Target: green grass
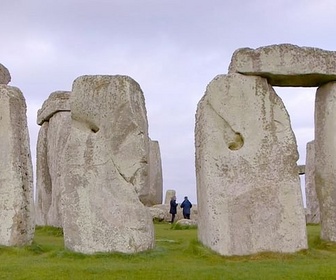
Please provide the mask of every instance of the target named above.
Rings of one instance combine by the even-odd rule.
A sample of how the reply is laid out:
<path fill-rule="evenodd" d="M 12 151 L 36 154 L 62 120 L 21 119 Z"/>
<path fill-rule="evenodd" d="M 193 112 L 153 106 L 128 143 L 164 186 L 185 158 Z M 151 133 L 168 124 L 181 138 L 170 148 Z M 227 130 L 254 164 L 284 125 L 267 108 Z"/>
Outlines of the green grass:
<path fill-rule="evenodd" d="M 336 244 L 321 241 L 319 237 L 320 227 L 311 225 L 307 226 L 309 235 L 309 249 L 293 254 L 260 253 L 255 255 L 240 257 L 224 257 L 218 255 L 201 245 L 197 240 L 197 229 L 174 230 L 171 224 L 155 224 L 156 234 L 156 246 L 154 250 L 133 255 L 119 254 L 107 254 L 85 255 L 71 252 L 63 248 L 63 242 L 62 229 L 47 227 L 37 227 L 34 241 L 31 246 L 23 247 L 0 247 L 0 279 L 78 279 L 82 280 L 89 279 L 179 279 L 185 280 L 190 279 L 304 279 L 336 279 Z"/>
<path fill-rule="evenodd" d="M 172 223 L 171 229 L 176 230 L 182 230 L 197 229 L 197 226 L 195 225 L 183 225 L 185 224 L 174 223 L 173 225 Z"/>

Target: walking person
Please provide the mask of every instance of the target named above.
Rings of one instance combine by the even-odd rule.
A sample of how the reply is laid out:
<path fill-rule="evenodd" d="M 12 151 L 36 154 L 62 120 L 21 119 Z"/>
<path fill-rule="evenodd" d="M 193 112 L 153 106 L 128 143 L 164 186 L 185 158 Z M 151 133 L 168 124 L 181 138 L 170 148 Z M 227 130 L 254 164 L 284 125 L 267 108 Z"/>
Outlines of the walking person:
<path fill-rule="evenodd" d="M 183 201 L 180 207 L 183 208 L 183 215 L 184 219 L 190 219 L 190 210 L 192 207 L 192 205 L 190 201 L 189 201 L 187 196 L 185 196 Z"/>
<path fill-rule="evenodd" d="M 169 213 L 172 215 L 171 220 L 170 224 L 171 223 L 174 223 L 175 216 L 177 212 L 177 209 L 178 203 L 176 203 L 176 196 L 173 196 L 170 201 L 170 209 Z"/>

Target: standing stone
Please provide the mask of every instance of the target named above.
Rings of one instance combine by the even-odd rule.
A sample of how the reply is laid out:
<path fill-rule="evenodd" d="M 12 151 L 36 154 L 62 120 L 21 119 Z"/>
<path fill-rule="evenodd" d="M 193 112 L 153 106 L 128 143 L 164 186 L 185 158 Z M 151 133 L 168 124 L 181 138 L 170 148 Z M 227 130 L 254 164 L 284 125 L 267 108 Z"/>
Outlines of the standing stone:
<path fill-rule="evenodd" d="M 176 191 L 174 190 L 167 190 L 166 193 L 164 204 L 170 204 L 170 201 L 173 196 L 176 196 Z"/>
<path fill-rule="evenodd" d="M 306 154 L 305 177 L 305 182 L 306 204 L 307 211 L 306 220 L 307 223 L 318 224 L 320 223 L 320 213 L 319 204 L 316 191 L 315 182 L 315 154 L 314 141 L 309 141 L 306 146 Z"/>
<path fill-rule="evenodd" d="M 38 134 L 36 156 L 36 175 L 35 208 L 35 219 L 36 225 L 43 226 L 48 225 L 48 215 L 51 204 L 52 196 L 52 189 L 51 180 L 49 172 L 48 160 L 47 151 L 47 138 L 49 122 L 44 122 L 41 127 Z"/>
<path fill-rule="evenodd" d="M 115 252 L 132 253 L 151 249 L 154 245 L 154 229 L 150 212 L 139 200 L 139 193 L 144 185 L 148 180 L 148 127 L 143 93 L 139 85 L 132 79 L 126 76 L 81 76 L 74 81 L 70 100 L 71 104 L 71 129 L 65 152 L 65 184 L 62 194 L 64 240 L 67 248 L 77 252 L 87 253 L 104 252 Z"/>
<path fill-rule="evenodd" d="M 31 157 L 29 142 L 29 135 L 27 126 L 26 105 L 24 97 L 22 93 L 18 88 L 5 85 L 0 85 L 0 149 L 1 153 L 0 170 L 0 244 L 7 246 L 19 246 L 31 244 L 34 234 L 34 215 L 33 192 L 33 177 Z"/>
<path fill-rule="evenodd" d="M 0 63 L 0 84 L 4 84 L 7 85 L 11 80 L 10 72 L 8 70 L 5 66 Z"/>
<path fill-rule="evenodd" d="M 162 204 L 162 187 L 163 183 L 162 174 L 162 167 L 161 160 L 160 149 L 158 141 L 152 141 L 149 137 L 148 146 L 148 179 L 147 184 L 143 184 L 138 191 L 140 201 L 146 206 L 152 206 L 156 204 Z"/>
<path fill-rule="evenodd" d="M 336 242 L 336 159 L 336 101 L 336 82 L 332 82 L 318 88 L 316 95 L 315 108 L 315 185 L 319 201 L 321 224 L 321 238 L 328 241 Z"/>
<path fill-rule="evenodd" d="M 70 104 L 69 100 L 70 96 L 70 92 L 66 91 L 56 91 L 50 95 L 48 99 L 43 103 L 42 108 L 38 111 L 37 122 L 41 127 L 38 138 L 37 149 L 37 176 L 36 221 L 37 225 L 48 225 L 58 227 L 62 227 L 62 215 L 60 206 L 61 200 L 61 192 L 63 181 L 62 167 L 64 163 L 63 155 L 65 146 L 70 130 L 71 123 Z"/>
<path fill-rule="evenodd" d="M 288 114 L 282 102 L 265 78 L 235 74 L 217 76 L 208 86 L 205 94 L 199 103 L 197 107 L 195 137 L 198 210 L 198 237 L 203 244 L 222 255 L 244 255 L 267 251 L 284 252 L 288 253 L 307 248 L 307 243 L 305 217 L 297 165 L 298 155 L 295 137 L 291 128 Z"/>
<path fill-rule="evenodd" d="M 148 197 L 147 202 L 148 200 L 147 206 L 151 206 L 162 203 L 163 190 L 163 186 L 162 167 L 160 150 L 159 143 L 158 141 L 154 141 L 150 140 L 149 143 L 149 190 Z"/>

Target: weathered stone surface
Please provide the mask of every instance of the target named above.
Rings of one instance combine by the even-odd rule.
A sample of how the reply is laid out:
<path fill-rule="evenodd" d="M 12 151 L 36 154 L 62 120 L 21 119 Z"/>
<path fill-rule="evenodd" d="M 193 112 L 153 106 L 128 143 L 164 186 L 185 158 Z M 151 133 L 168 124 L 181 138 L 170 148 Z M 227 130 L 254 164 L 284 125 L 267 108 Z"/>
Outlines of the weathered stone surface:
<path fill-rule="evenodd" d="M 148 179 L 147 184 L 144 183 L 138 191 L 140 201 L 146 206 L 151 206 L 162 203 L 162 191 L 163 185 L 162 172 L 162 168 L 160 150 L 158 141 L 152 141 L 149 137 L 148 146 Z"/>
<path fill-rule="evenodd" d="M 8 70 L 5 66 L 0 63 L 0 84 L 4 84 L 7 85 L 11 80 L 10 72 Z"/>
<path fill-rule="evenodd" d="M 304 175 L 305 173 L 305 165 L 298 165 L 298 171 L 299 175 Z"/>
<path fill-rule="evenodd" d="M 64 181 L 62 177 L 64 175 L 62 172 L 62 165 L 65 164 L 63 155 L 67 140 L 70 132 L 71 124 L 71 112 L 61 111 L 52 116 L 49 120 L 48 134 L 47 143 L 48 148 L 47 152 L 49 172 L 51 180 L 52 191 L 51 194 L 51 204 L 48 213 L 47 221 L 47 225 L 51 225 L 57 227 L 62 227 L 62 215 L 60 206 L 61 200 L 61 189 L 62 191 Z"/>
<path fill-rule="evenodd" d="M 176 196 L 176 191 L 174 190 L 167 190 L 166 192 L 164 204 L 170 204 L 170 201 L 173 196 Z"/>
<path fill-rule="evenodd" d="M 17 246 L 26 245 L 31 243 L 34 235 L 34 228 L 35 220 L 34 215 L 33 192 L 33 181 L 31 155 L 29 144 L 29 135 L 27 126 L 26 105 L 24 97 L 20 90 L 17 88 L 4 85 L 0 85 L 0 151 L 1 155 L 0 170 L 0 244 L 7 246 Z"/>
<path fill-rule="evenodd" d="M 39 131 L 37 143 L 36 169 L 36 184 L 35 211 L 36 225 L 44 226 L 48 224 L 47 218 L 51 204 L 52 194 L 52 189 L 51 180 L 49 172 L 48 160 L 47 137 L 48 132 L 49 122 L 44 122 L 41 127 Z"/>
<path fill-rule="evenodd" d="M 70 92 L 60 91 L 52 93 L 44 103 L 41 110 L 39 110 L 38 116 L 47 112 L 48 118 L 43 118 L 42 126 L 39 133 L 37 148 L 37 188 L 36 208 L 37 216 L 36 222 L 40 225 L 48 225 L 58 227 L 62 227 L 62 216 L 60 207 L 61 197 L 61 192 L 63 181 L 62 175 L 63 156 L 64 150 L 68 136 L 70 132 L 71 122 L 71 117 L 69 101 Z"/>
<path fill-rule="evenodd" d="M 306 205 L 307 210 L 306 213 L 306 223 L 319 224 L 320 222 L 320 215 L 319 202 L 317 196 L 315 184 L 315 154 L 314 141 L 312 141 L 307 143 L 306 148 L 306 154 L 305 183 Z"/>
<path fill-rule="evenodd" d="M 328 82 L 336 80 L 336 51 L 328 51 L 316 48 L 306 47 L 301 47 L 289 44 L 275 45 L 267 46 L 255 49 L 245 48 L 239 49 L 234 52 L 229 69 L 229 73 L 239 73 L 247 75 L 261 76 L 267 78 L 270 84 L 274 86 L 313 87 L 319 86 Z"/>
<path fill-rule="evenodd" d="M 281 100 L 264 78 L 234 74 L 217 76 L 208 86 L 205 94 L 199 103 L 197 109 L 195 135 L 197 191 L 198 203 L 198 237 L 202 243 L 222 255 L 245 255 L 264 251 L 287 252 L 294 252 L 307 247 L 305 216 L 301 192 L 297 165 L 298 155 L 295 138 L 291 128 L 288 114 Z"/>
<path fill-rule="evenodd" d="M 63 111 L 70 111 L 70 102 L 69 104 L 70 92 L 68 91 L 56 91 L 49 96 L 47 100 L 43 103 L 42 108 L 38 110 L 37 117 L 37 123 L 38 125 L 42 125 L 42 123 L 49 120 L 55 113 Z"/>
<path fill-rule="evenodd" d="M 179 220 L 175 223 L 178 225 L 184 226 L 197 227 L 197 221 L 192 219 L 183 219 Z"/>
<path fill-rule="evenodd" d="M 154 222 L 155 221 L 164 221 L 166 216 L 166 212 L 165 210 L 158 207 L 148 207 L 149 210 L 152 216 Z"/>
<path fill-rule="evenodd" d="M 162 168 L 161 157 L 159 143 L 160 142 L 151 140 L 149 142 L 149 190 L 147 198 L 140 199 L 142 202 L 146 199 L 145 205 L 150 206 L 162 203 L 163 191 L 163 185 Z"/>
<path fill-rule="evenodd" d="M 65 154 L 65 184 L 62 194 L 64 239 L 66 247 L 74 251 L 85 253 L 106 252 L 115 252 L 132 253 L 151 249 L 154 245 L 154 229 L 150 212 L 139 200 L 139 193 L 144 185 L 148 180 L 148 133 L 146 113 L 143 94 L 139 85 L 132 78 L 125 76 L 81 76 L 74 81 L 72 93 L 70 98 L 72 123 Z"/>
<path fill-rule="evenodd" d="M 336 83 L 332 82 L 320 87 L 317 91 L 315 105 L 315 183 L 318 199 L 320 202 L 321 234 L 321 238 L 328 241 L 336 242 L 336 174 L 335 170 L 336 162 L 336 120 Z"/>

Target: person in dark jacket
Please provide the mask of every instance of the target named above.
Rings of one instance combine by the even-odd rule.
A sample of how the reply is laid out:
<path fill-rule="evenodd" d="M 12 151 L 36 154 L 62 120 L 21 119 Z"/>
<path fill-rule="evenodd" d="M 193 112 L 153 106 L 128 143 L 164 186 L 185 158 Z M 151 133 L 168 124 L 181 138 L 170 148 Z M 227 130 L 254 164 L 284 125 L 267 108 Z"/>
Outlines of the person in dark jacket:
<path fill-rule="evenodd" d="M 177 214 L 177 209 L 178 203 L 176 203 L 176 196 L 173 196 L 170 201 L 170 209 L 169 213 L 172 215 L 171 219 L 171 223 L 173 223 L 175 218 L 176 212 Z"/>
<path fill-rule="evenodd" d="M 185 196 L 184 199 L 184 201 L 182 202 L 180 207 L 183 208 L 183 213 L 184 219 L 190 219 L 190 210 L 192 207 L 192 205 L 190 201 L 189 201 L 187 196 Z"/>

